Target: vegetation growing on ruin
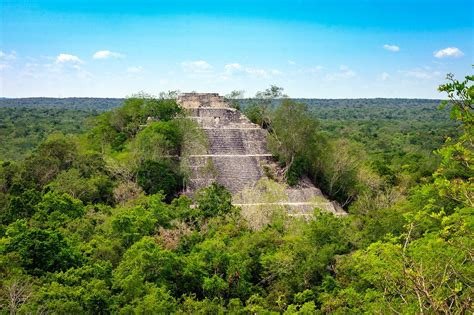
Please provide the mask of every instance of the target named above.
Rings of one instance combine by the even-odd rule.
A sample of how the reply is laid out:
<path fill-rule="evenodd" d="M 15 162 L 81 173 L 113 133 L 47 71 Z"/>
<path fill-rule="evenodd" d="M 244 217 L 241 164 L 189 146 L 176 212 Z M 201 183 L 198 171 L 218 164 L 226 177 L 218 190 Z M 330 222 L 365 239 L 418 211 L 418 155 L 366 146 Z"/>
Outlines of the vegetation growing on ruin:
<path fill-rule="evenodd" d="M 473 238 L 473 119 L 474 76 L 461 82 L 452 78 L 439 89 L 451 98 L 447 104 L 456 123 L 434 121 L 450 127 L 439 131 L 421 122 L 404 133 L 400 120 L 390 123 L 380 118 L 372 130 L 366 120 L 354 119 L 351 125 L 342 126 L 351 119 L 344 114 L 322 121 L 309 104 L 285 99 L 274 109 L 270 99 L 283 96 L 283 91 L 275 87 L 261 93 L 251 108 L 261 120 L 255 120 L 270 131 L 271 146 L 291 185 L 306 176 L 322 187 L 323 191 L 345 205 L 351 215 L 339 218 L 316 209 L 312 220 L 292 219 L 278 210 L 265 217 L 244 215 L 240 209 L 232 205 L 230 193 L 216 183 L 197 193 L 194 201 L 178 195 L 185 175 L 174 157 L 183 153 L 194 131 L 182 116 L 180 108 L 172 98 L 140 95 L 126 99 L 122 106 L 98 115 L 84 133 L 52 133 L 23 159 L 12 160 L 3 158 L 0 171 L 0 310 L 5 313 L 186 313 L 212 314 L 226 312 L 240 314 L 271 313 L 299 314 L 326 313 L 472 313 L 474 267 L 472 259 Z M 434 137 L 426 144 L 417 143 L 412 133 L 432 132 Z"/>

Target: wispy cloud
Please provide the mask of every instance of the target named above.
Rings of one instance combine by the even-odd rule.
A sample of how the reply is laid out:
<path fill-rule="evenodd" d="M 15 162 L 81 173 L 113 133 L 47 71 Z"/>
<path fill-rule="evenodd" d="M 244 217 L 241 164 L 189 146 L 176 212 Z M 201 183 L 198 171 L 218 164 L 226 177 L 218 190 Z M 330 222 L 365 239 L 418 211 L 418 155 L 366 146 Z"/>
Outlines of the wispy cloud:
<path fill-rule="evenodd" d="M 288 60 L 288 64 L 291 65 L 296 65 L 296 62 L 292 60 Z"/>
<path fill-rule="evenodd" d="M 0 71 L 4 70 L 8 68 L 11 68 L 11 62 L 16 59 L 16 52 L 14 51 L 12 51 L 9 53 L 4 52 L 0 50 Z"/>
<path fill-rule="evenodd" d="M 318 66 L 307 67 L 309 68 L 303 68 L 299 70 L 298 69 L 298 73 L 316 74 L 320 74 L 324 67 L 320 65 L 316 65 Z"/>
<path fill-rule="evenodd" d="M 400 51 L 400 47 L 396 45 L 385 44 L 383 47 L 385 50 L 393 52 L 398 52 Z"/>
<path fill-rule="evenodd" d="M 42 66 L 38 63 L 34 62 L 29 62 L 25 64 L 19 73 L 21 77 L 25 77 L 38 78 L 41 71 L 38 69 Z"/>
<path fill-rule="evenodd" d="M 419 68 L 414 69 L 402 71 L 398 71 L 401 73 L 405 76 L 411 78 L 426 80 L 429 80 L 440 76 L 442 74 L 438 71 L 433 71 L 428 68 L 423 69 Z"/>
<path fill-rule="evenodd" d="M 388 81 L 386 80 L 390 79 L 390 74 L 386 72 L 382 72 L 379 76 L 379 79 L 382 81 Z"/>
<path fill-rule="evenodd" d="M 249 68 L 244 68 L 244 73 L 254 77 L 265 78 L 269 77 L 269 71 L 268 71 L 264 69 L 248 67 Z"/>
<path fill-rule="evenodd" d="M 80 79 L 89 79 L 93 77 L 92 73 L 83 68 L 84 63 L 78 56 L 70 54 L 65 53 L 61 53 L 55 58 L 55 62 L 51 64 L 45 64 L 44 66 L 48 73 L 54 75 L 57 79 L 61 79 L 73 75 Z"/>
<path fill-rule="evenodd" d="M 73 65 L 72 67 L 75 71 L 76 69 L 76 76 L 81 79 L 89 79 L 93 77 L 92 73 L 86 70 L 82 67 L 78 65 Z"/>
<path fill-rule="evenodd" d="M 16 59 L 16 52 L 14 51 L 9 52 L 11 53 L 6 53 L 6 52 L 0 50 L 0 60 L 3 61 L 10 61 Z"/>
<path fill-rule="evenodd" d="M 61 63 L 73 63 L 80 64 L 84 62 L 78 57 L 74 55 L 64 53 L 60 53 L 56 58 L 56 63 L 60 64 Z"/>
<path fill-rule="evenodd" d="M 349 67 L 345 65 L 341 65 L 339 68 L 339 71 L 332 73 L 327 74 L 326 77 L 327 80 L 332 81 L 342 79 L 349 79 L 354 77 L 357 75 L 356 72 L 349 68 Z"/>
<path fill-rule="evenodd" d="M 101 59 L 118 58 L 124 58 L 125 56 L 126 55 L 116 52 L 115 52 L 108 50 L 102 50 L 95 52 L 93 56 L 93 59 Z"/>
<path fill-rule="evenodd" d="M 143 70 L 144 70 L 142 66 L 130 66 L 132 67 L 128 67 L 127 70 L 128 73 L 137 74 L 143 72 Z"/>
<path fill-rule="evenodd" d="M 181 63 L 181 66 L 184 71 L 190 73 L 207 73 L 212 71 L 213 67 L 207 62 L 203 60 L 197 60 L 195 61 L 185 61 Z"/>
<path fill-rule="evenodd" d="M 455 58 L 462 57 L 464 54 L 461 50 L 455 47 L 448 47 L 434 52 L 434 56 L 437 58 L 442 58 L 451 57 Z"/>
<path fill-rule="evenodd" d="M 267 69 L 251 67 L 244 66 L 238 63 L 232 63 L 224 66 L 225 76 L 242 75 L 246 75 L 259 78 L 266 78 L 283 74 L 280 70 L 274 69 Z"/>
<path fill-rule="evenodd" d="M 19 69 L 19 76 L 22 78 L 32 78 L 38 80 L 55 81 L 63 81 L 71 79 L 75 79 L 88 80 L 93 78 L 93 74 L 83 67 L 82 61 L 76 56 L 65 54 L 61 54 L 54 58 L 48 57 L 44 57 L 48 62 L 43 62 L 40 60 L 33 60 L 33 62 L 28 62 L 24 64 L 22 68 Z"/>
<path fill-rule="evenodd" d="M 229 64 L 226 64 L 224 67 L 225 72 L 230 75 L 236 73 L 242 72 L 244 71 L 244 67 L 238 63 L 233 63 Z"/>

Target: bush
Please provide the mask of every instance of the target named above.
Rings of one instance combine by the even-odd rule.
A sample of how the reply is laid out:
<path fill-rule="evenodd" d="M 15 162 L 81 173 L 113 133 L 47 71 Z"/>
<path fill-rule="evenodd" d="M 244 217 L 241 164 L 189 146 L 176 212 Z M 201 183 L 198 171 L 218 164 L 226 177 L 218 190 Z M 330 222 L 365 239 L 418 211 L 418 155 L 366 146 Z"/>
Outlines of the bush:
<path fill-rule="evenodd" d="M 156 161 L 146 160 L 139 168 L 137 172 L 137 182 L 147 194 L 154 194 L 161 191 L 165 196 L 165 200 L 169 202 L 182 188 L 182 176 L 173 167 L 170 162 L 162 161 Z"/>
<path fill-rule="evenodd" d="M 81 258 L 79 251 L 75 248 L 71 246 L 67 239 L 64 238 L 62 234 L 56 231 L 46 230 L 39 228 L 31 228 L 27 227 L 26 222 L 19 220 L 9 227 L 7 231 L 10 241 L 6 248 L 6 252 L 16 252 L 19 257 L 20 265 L 29 273 L 35 275 L 40 275 L 46 272 L 64 271 L 72 267 L 79 265 Z"/>
<path fill-rule="evenodd" d="M 209 187 L 203 189 L 197 193 L 196 202 L 197 200 L 198 207 L 204 217 L 210 217 L 218 215 L 223 215 L 230 212 L 233 209 L 231 201 L 232 197 L 229 191 L 223 186 L 216 183 L 212 183 Z"/>

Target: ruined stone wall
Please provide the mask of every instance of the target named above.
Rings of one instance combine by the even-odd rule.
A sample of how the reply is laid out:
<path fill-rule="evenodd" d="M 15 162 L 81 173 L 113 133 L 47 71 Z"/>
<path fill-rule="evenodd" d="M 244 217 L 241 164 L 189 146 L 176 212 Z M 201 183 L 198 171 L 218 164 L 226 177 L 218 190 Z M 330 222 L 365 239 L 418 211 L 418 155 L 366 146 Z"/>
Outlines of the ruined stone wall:
<path fill-rule="evenodd" d="M 203 107 L 208 108 L 224 108 L 228 107 L 227 103 L 224 97 L 219 95 L 216 93 L 184 93 L 178 96 L 178 102 L 182 107 L 187 109 L 190 108 L 199 108 Z"/>

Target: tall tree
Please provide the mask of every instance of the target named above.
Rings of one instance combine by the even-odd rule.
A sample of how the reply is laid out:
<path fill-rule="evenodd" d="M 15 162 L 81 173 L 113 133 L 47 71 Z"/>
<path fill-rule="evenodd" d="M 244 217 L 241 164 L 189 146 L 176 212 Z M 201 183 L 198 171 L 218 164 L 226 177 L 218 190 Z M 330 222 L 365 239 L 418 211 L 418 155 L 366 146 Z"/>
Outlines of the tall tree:
<path fill-rule="evenodd" d="M 290 100 L 284 100 L 274 113 L 272 117 L 272 127 L 269 140 L 269 144 L 272 151 L 276 153 L 278 157 L 285 165 L 283 172 L 285 176 L 294 164 L 296 159 L 305 159 L 312 150 L 316 150 L 316 139 L 319 128 L 318 122 L 309 110 L 307 105 Z"/>
<path fill-rule="evenodd" d="M 253 103 L 248 106 L 245 111 L 246 114 L 252 122 L 256 123 L 265 128 L 269 127 L 271 123 L 271 112 L 272 100 L 277 99 L 288 98 L 288 96 L 283 93 L 284 88 L 273 85 L 266 89 L 267 90 L 257 92 L 253 101 Z"/>

